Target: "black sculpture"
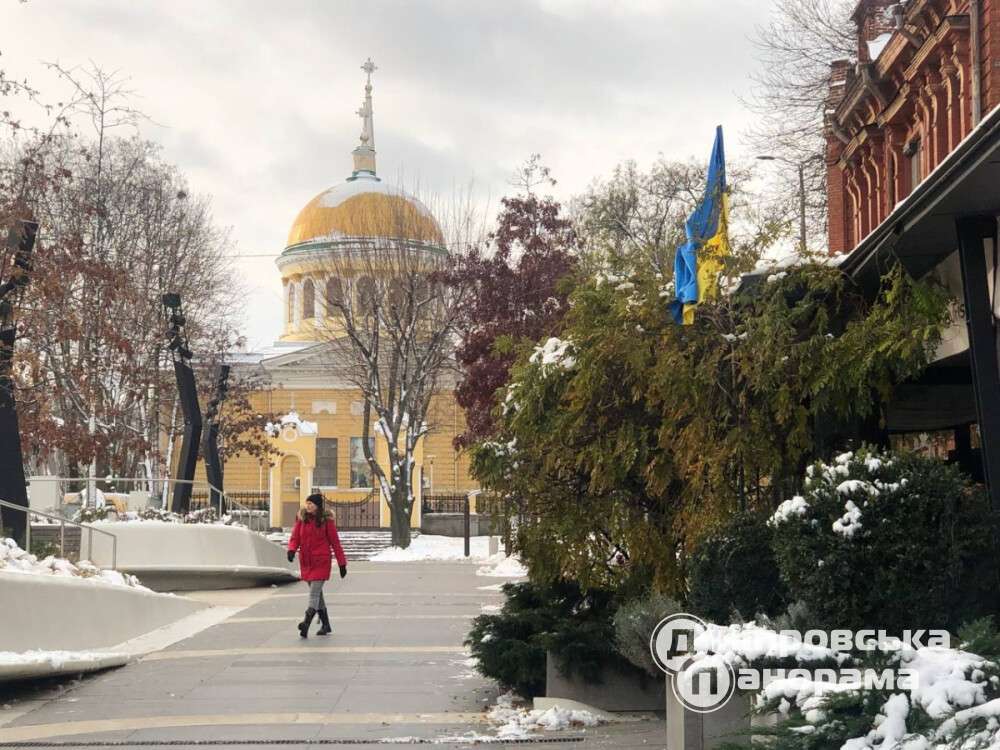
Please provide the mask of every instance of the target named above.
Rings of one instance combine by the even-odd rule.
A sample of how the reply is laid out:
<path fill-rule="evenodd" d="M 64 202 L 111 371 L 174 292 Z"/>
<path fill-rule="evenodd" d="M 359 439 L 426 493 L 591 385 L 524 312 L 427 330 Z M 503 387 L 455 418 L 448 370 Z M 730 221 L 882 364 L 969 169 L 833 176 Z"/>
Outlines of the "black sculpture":
<path fill-rule="evenodd" d="M 207 415 L 208 428 L 205 432 L 202 452 L 208 483 L 210 484 L 211 504 L 220 507 L 221 514 L 221 495 L 224 490 L 223 486 L 224 478 L 224 468 L 219 452 L 218 440 L 219 432 L 219 410 L 228 390 L 228 380 L 230 372 L 230 366 L 222 363 L 219 368 L 215 394 L 209 403 Z"/>
<path fill-rule="evenodd" d="M 190 362 L 193 355 L 189 348 L 185 330 L 186 320 L 182 310 L 180 295 L 176 293 L 163 294 L 162 301 L 169 324 L 167 333 L 168 347 L 171 352 L 184 422 L 182 444 L 177 469 L 177 475 L 172 497 L 171 511 L 184 515 L 190 511 L 192 487 L 202 430 L 202 418 L 198 401 L 195 377 Z"/>
<path fill-rule="evenodd" d="M 21 220 L 12 224 L 8 234 L 8 247 L 14 255 L 10 278 L 0 284 L 0 499 L 28 508 L 28 504 L 12 371 L 16 326 L 13 318 L 14 298 L 29 282 L 32 267 L 31 258 L 38 227 L 36 222 Z M 25 543 L 27 512 L 14 512 L 0 508 L 0 518 L 5 531 L 21 544 Z"/>

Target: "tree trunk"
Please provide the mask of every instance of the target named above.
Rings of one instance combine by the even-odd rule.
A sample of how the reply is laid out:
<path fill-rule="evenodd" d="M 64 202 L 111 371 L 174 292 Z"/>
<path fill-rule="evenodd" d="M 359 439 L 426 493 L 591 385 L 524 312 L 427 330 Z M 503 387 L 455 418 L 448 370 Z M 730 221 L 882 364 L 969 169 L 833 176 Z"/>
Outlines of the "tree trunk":
<path fill-rule="evenodd" d="M 389 503 L 392 540 L 392 546 L 405 549 L 409 547 L 411 542 L 410 523 L 409 514 L 400 505 L 396 500 Z"/>

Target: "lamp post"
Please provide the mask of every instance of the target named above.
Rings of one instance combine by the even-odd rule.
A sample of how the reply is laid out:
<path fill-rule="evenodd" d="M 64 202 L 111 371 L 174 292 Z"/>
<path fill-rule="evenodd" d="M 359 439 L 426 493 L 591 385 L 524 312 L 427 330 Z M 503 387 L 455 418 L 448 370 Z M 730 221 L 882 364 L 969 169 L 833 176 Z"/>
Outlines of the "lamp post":
<path fill-rule="evenodd" d="M 798 173 L 799 189 L 799 240 L 800 252 L 804 254 L 807 246 L 806 209 L 805 168 L 807 164 L 820 160 L 822 157 L 815 155 L 803 161 L 795 161 L 772 155 L 758 155 L 757 159 L 763 161 L 771 161 L 778 162 L 795 167 Z"/>

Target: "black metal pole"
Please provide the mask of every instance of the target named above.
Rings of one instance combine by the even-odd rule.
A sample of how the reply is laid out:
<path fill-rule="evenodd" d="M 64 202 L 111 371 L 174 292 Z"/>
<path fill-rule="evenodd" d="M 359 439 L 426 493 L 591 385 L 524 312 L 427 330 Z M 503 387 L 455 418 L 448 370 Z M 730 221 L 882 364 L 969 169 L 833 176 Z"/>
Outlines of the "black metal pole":
<path fill-rule="evenodd" d="M 28 284 L 31 267 L 31 255 L 37 233 L 38 223 L 23 220 L 15 223 L 9 230 L 7 246 L 15 252 L 11 277 L 0 285 L 0 498 L 25 508 L 25 512 L 0 511 L 0 520 L 5 532 L 22 545 L 26 544 L 29 506 L 16 407 L 15 386 L 12 372 L 16 327 L 13 317 L 13 295 Z"/>
<path fill-rule="evenodd" d="M 464 557 L 470 557 L 470 533 L 471 529 L 470 506 L 470 500 L 468 495 L 466 495 L 464 503 Z"/>
<path fill-rule="evenodd" d="M 956 221 L 973 379 L 975 393 L 983 472 L 993 509 L 1000 510 L 1000 371 L 998 367 L 996 327 L 990 303 L 984 245 L 984 239 L 997 240 L 997 221 L 995 217 L 967 217 Z"/>

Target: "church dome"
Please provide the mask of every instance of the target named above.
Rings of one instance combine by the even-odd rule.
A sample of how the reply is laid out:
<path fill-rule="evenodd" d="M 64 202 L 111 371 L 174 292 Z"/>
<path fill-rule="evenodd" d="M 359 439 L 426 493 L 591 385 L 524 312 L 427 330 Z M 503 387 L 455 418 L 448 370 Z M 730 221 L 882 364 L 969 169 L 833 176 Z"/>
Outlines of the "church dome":
<path fill-rule="evenodd" d="M 341 240 L 353 238 L 390 238 L 440 245 L 443 241 L 441 230 L 430 211 L 417 199 L 394 187 L 386 184 L 372 174 L 356 171 L 354 176 L 342 184 L 329 188 L 315 197 L 299 212 L 289 232 L 286 246 L 290 247 L 306 243 Z"/>

